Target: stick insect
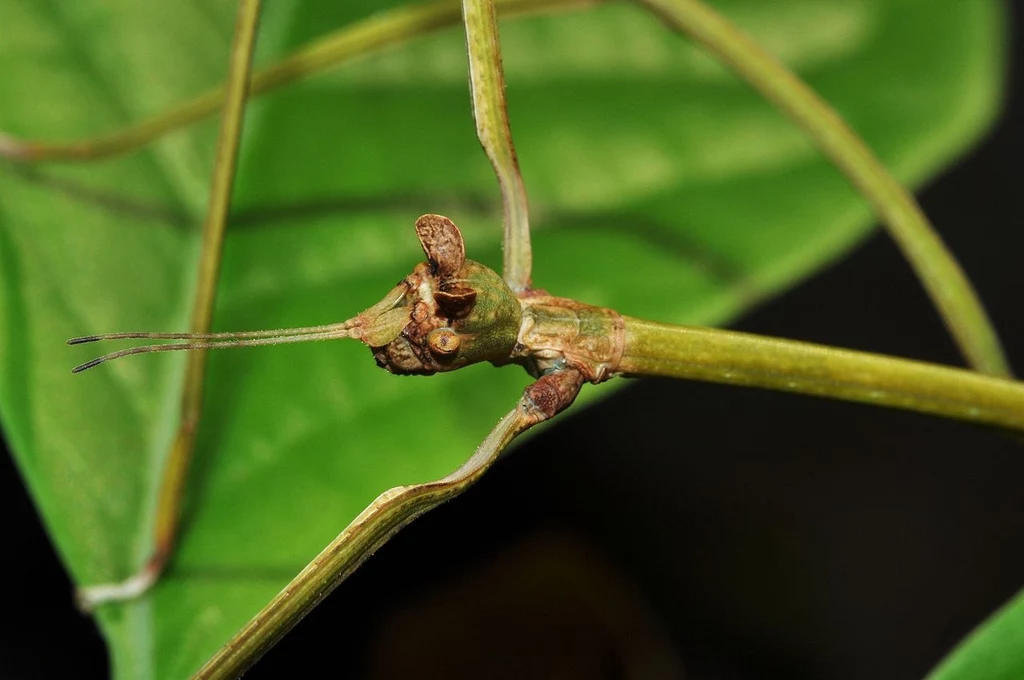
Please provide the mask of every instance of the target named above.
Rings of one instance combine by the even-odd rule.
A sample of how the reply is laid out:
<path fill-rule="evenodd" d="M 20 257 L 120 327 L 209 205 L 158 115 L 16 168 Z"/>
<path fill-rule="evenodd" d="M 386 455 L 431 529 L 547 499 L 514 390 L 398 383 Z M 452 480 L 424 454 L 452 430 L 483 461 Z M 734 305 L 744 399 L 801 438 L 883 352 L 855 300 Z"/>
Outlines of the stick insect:
<path fill-rule="evenodd" d="M 697 353 L 724 357 L 726 348 L 713 342 L 717 338 L 727 341 L 740 354 L 747 354 L 764 342 L 726 334 L 706 334 L 631 321 L 601 308 L 575 307 L 563 298 L 523 294 L 529 280 L 511 247 L 512 263 L 505 268 L 512 288 L 502 290 L 499 277 L 482 284 L 461 272 L 466 265 L 461 235 L 447 219 L 427 216 L 416 225 L 429 265 L 416 271 L 400 293 L 389 295 L 350 324 L 318 329 L 329 337 L 358 336 L 377 349 L 377 360 L 399 372 L 418 368 L 430 373 L 470 360 L 462 345 L 472 347 L 463 335 L 478 335 L 473 309 L 510 309 L 508 301 L 518 299 L 539 331 L 538 338 L 563 338 L 564 321 L 600 330 L 594 337 L 613 338 L 606 348 L 598 347 L 593 356 L 576 356 L 563 345 L 546 345 L 539 340 L 518 351 L 509 338 L 519 339 L 523 329 L 522 317 L 500 325 L 498 339 L 484 344 L 489 351 L 499 344 L 500 354 L 472 354 L 472 360 L 484 359 L 499 363 L 520 359 L 538 381 L 516 414 L 506 418 L 490 443 L 503 445 L 511 434 L 567 406 L 583 381 L 599 382 L 614 373 L 672 374 L 684 361 L 642 348 L 678 345 L 666 339 L 686 332 L 709 344 Z M 902 397 L 903 404 L 947 415 L 970 418 L 1012 427 L 1021 422 L 1014 408 L 1019 399 L 1014 386 L 973 375 L 939 371 L 939 382 L 946 378 L 958 385 L 954 392 L 962 396 L 965 389 L 976 389 L 978 393 L 960 402 L 943 397 Z M 865 376 L 866 384 L 847 386 L 865 400 L 883 400 L 906 379 L 918 382 L 937 369 L 916 369 L 907 363 L 881 363 L 879 372 Z M 800 354 L 786 380 L 775 386 L 803 390 L 821 375 L 798 375 L 809 355 Z M 757 382 L 741 370 L 736 356 L 722 369 L 718 379 Z M 425 324 L 411 338 L 403 334 L 421 302 L 428 306 Z M 709 377 L 708 368 L 690 363 L 691 376 Z M 448 309 L 439 317 L 437 295 L 448 296 Z M 998 360 L 986 364 L 981 358 L 978 363 L 992 372 L 1000 370 Z M 431 293 L 416 300 L 410 294 L 423 288 Z M 980 357 L 992 355 L 984 348 L 968 353 Z M 866 357 L 848 357 L 864 369 Z M 481 449 L 492 457 L 502 446 Z M 671 10 L 670 3 L 654 8 L 665 14 Z M 806 349 L 791 345 L 777 346 L 797 352 Z M 544 330 L 547 323 L 557 324 L 554 332 Z M 270 340 L 266 334 L 246 341 Z M 452 340 L 459 340 L 460 346 L 452 351 Z M 407 363 L 411 353 L 420 363 Z M 498 316 L 508 322 L 511 311 Z M 1003 395 L 988 402 L 994 391 Z M 560 310 L 572 312 L 559 320 Z M 494 298 L 493 306 L 482 301 Z M 685 352 L 692 357 L 693 345 Z M 900 371 L 911 371 L 911 379 Z M 897 380 L 887 386 L 884 379 Z M 505 206 L 516 204 L 506 198 Z M 511 216 L 506 223 L 517 224 Z M 499 288 L 496 298 L 489 294 Z"/>

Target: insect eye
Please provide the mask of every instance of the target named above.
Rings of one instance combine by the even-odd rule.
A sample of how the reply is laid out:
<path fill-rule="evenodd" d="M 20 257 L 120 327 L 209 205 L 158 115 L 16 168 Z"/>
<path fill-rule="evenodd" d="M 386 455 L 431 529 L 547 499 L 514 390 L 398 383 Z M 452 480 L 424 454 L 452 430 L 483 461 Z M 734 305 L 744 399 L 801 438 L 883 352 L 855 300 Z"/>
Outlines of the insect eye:
<path fill-rule="evenodd" d="M 459 335 L 450 328 L 444 327 L 433 330 L 427 337 L 427 342 L 430 349 L 434 354 L 445 356 L 451 355 L 458 351 L 460 343 Z"/>

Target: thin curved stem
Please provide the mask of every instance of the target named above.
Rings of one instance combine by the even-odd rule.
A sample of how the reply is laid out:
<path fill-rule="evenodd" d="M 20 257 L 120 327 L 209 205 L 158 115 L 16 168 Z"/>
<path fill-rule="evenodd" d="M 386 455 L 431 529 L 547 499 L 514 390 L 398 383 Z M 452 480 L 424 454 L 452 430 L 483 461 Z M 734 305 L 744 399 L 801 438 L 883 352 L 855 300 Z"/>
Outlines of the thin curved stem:
<path fill-rule="evenodd" d="M 478 138 L 496 174 L 502 195 L 504 232 L 503 247 L 503 276 L 514 292 L 521 292 L 530 288 L 532 260 L 527 196 L 513 142 L 505 95 L 505 84 L 494 0 L 463 0 L 463 14 L 466 33 L 472 103 Z"/>
<path fill-rule="evenodd" d="M 424 4 L 402 7 L 381 13 L 338 30 L 301 48 L 281 61 L 253 73 L 250 90 L 253 96 L 305 79 L 357 57 L 407 43 L 412 40 L 458 24 L 462 19 L 460 0 L 437 0 Z M 0 157 L 18 161 L 85 161 L 116 156 L 137 150 L 165 134 L 185 127 L 216 113 L 224 105 L 226 90 L 220 86 L 157 115 L 108 134 L 80 141 L 58 142 L 23 140 L 0 133 Z M 605 0 L 494 0 L 504 16 L 579 8 L 596 5 Z"/>
<path fill-rule="evenodd" d="M 848 178 L 870 203 L 914 269 L 970 365 L 983 373 L 1008 377 L 1011 372 L 997 335 L 976 293 L 953 255 L 947 248 L 914 199 L 889 173 L 882 164 L 834 110 L 782 64 L 726 19 L 698 0 L 639 0 L 672 27 L 691 37 L 733 69 L 766 98 L 774 103 L 803 129 L 821 150 Z"/>
<path fill-rule="evenodd" d="M 240 141 L 252 59 L 262 0 L 239 0 L 226 89 L 226 102 L 222 115 L 210 197 L 204 225 L 198 274 L 190 330 L 196 334 L 208 334 L 210 329 L 227 218 L 235 175 L 237 156 Z M 156 581 L 169 559 L 177 533 L 179 512 L 201 412 L 207 353 L 201 349 L 189 354 L 181 402 L 178 428 L 166 459 L 157 498 L 152 554 L 141 572 L 124 582 L 133 586 L 119 591 L 116 584 L 83 588 L 78 599 L 89 607 L 107 600 L 135 597 Z"/>
<path fill-rule="evenodd" d="M 625 344 L 618 373 L 629 376 L 663 376 L 765 388 L 885 406 L 1024 431 L 1024 383 L 980 374 L 971 371 L 904 359 L 719 329 L 678 326 L 625 317 Z"/>

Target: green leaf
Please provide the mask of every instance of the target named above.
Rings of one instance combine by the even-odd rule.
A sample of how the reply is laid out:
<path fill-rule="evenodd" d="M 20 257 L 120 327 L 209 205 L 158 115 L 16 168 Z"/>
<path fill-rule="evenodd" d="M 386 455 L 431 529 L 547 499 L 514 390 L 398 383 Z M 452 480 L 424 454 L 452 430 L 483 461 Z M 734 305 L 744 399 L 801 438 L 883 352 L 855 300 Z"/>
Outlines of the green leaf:
<path fill-rule="evenodd" d="M 928 676 L 927 680 L 1016 680 L 1024 676 L 1024 621 L 1024 593 L 1020 593 L 974 631 Z"/>
<path fill-rule="evenodd" d="M 512 126 L 533 212 L 536 284 L 556 293 L 667 322 L 723 323 L 838 256 L 869 232 L 868 208 L 788 122 L 744 86 L 635 6 L 612 5 L 581 13 L 518 20 L 501 26 Z M 176 416 L 183 357 L 133 358 L 73 377 L 68 370 L 93 350 L 62 346 L 68 336 L 115 330 L 185 329 L 216 127 L 209 122 L 126 158 L 86 166 L 0 169 L 0 415 L 14 454 L 63 559 L 80 585 L 119 580 L 133 573 L 147 556 L 154 491 Z M 150 595 L 132 604 L 105 607 L 98 613 L 121 677 L 176 678 L 193 671 L 379 492 L 392 486 L 435 479 L 456 467 L 514 402 L 527 378 L 521 371 L 480 366 L 428 379 L 390 377 L 355 343 L 338 342 L 214 353 L 180 547 L 167 576 Z M 499 267 L 501 223 L 494 177 L 473 133 L 462 34 L 457 28 L 262 98 L 250 109 L 215 319 L 220 331 L 316 324 L 344 319 L 374 302 L 421 258 L 411 224 L 421 212 L 445 212 L 464 229 L 470 257 Z M 993 0 L 723 0 L 715 5 L 779 54 L 840 110 L 899 177 L 915 185 L 940 169 L 978 137 L 996 112 L 1001 72 L 1000 6 Z M 89 136 L 150 114 L 221 81 L 226 70 L 233 2 L 9 0 L 0 4 L 0 130 L 29 138 L 62 139 Z M 256 63 L 260 64 L 334 28 L 399 2 L 268 3 Z"/>

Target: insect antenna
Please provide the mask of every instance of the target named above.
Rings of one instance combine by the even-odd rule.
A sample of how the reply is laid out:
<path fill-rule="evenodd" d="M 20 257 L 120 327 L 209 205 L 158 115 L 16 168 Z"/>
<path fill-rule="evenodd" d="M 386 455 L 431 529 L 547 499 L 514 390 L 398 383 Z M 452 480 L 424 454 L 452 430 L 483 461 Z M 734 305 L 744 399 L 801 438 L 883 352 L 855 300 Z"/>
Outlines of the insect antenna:
<path fill-rule="evenodd" d="M 237 332 L 196 333 L 180 332 L 122 332 L 75 337 L 66 341 L 66 345 L 76 345 L 108 340 L 137 339 L 168 339 L 221 341 L 277 337 L 283 335 L 302 335 L 329 332 L 352 327 L 356 319 L 351 319 L 344 322 L 324 325 L 292 328 Z"/>
<path fill-rule="evenodd" d="M 79 365 L 72 369 L 72 373 L 79 373 L 111 360 L 138 354 L 177 351 L 201 350 L 283 344 L 352 337 L 360 338 L 363 332 L 354 319 L 335 324 L 297 328 L 241 332 L 195 334 L 183 333 L 155 333 L 139 332 L 115 333 L 74 338 L 67 341 L 69 345 L 81 344 L 103 340 L 132 339 L 175 339 L 190 340 L 186 342 L 148 345 L 115 351 Z"/>

